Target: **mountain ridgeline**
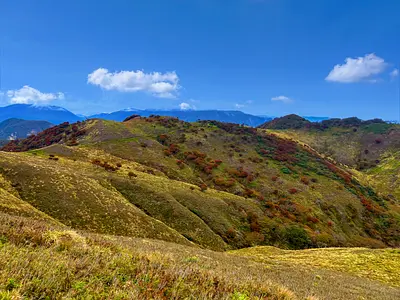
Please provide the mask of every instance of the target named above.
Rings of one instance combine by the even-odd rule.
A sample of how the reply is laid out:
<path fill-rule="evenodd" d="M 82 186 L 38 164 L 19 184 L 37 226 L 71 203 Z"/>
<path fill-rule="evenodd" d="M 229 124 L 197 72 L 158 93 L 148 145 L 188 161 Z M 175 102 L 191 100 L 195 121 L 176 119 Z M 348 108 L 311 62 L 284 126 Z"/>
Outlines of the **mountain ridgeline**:
<path fill-rule="evenodd" d="M 14 139 L 19 138 L 26 138 L 27 136 L 36 134 L 50 127 L 55 126 L 47 121 L 40 121 L 24 120 L 12 118 L 13 119 L 8 119 L 0 123 L 0 140 Z"/>
<path fill-rule="evenodd" d="M 258 126 L 272 119 L 271 117 L 263 117 L 247 114 L 240 111 L 211 110 L 164 110 L 166 111 L 158 110 L 124 110 L 111 113 L 104 113 L 90 116 L 89 118 L 97 118 L 116 121 L 122 121 L 128 117 L 135 114 L 144 117 L 148 117 L 154 115 L 158 115 L 178 118 L 183 121 L 190 122 L 194 122 L 200 120 L 214 120 L 222 122 L 241 124 L 254 127 Z"/>
<path fill-rule="evenodd" d="M 214 250 L 234 249 L 258 245 L 272 245 L 293 249 L 333 246 L 358 246 L 377 247 L 398 246 L 400 242 L 400 227 L 397 203 L 386 194 L 379 192 L 361 180 L 358 175 L 323 156 L 308 146 L 261 129 L 214 121 L 184 122 L 176 118 L 157 116 L 145 117 L 135 116 L 123 122 L 93 119 L 73 124 L 64 123 L 22 140 L 10 141 L 0 154 L 0 170 L 8 188 L 21 201 L 28 203 L 51 218 L 71 227 L 100 233 L 162 239 L 182 244 L 194 244 Z"/>
<path fill-rule="evenodd" d="M 279 130 L 284 129 L 310 129 L 325 130 L 333 128 L 355 128 L 362 126 L 366 126 L 376 124 L 389 124 L 381 119 L 373 119 L 364 121 L 356 117 L 342 118 L 344 119 L 336 118 L 322 118 L 317 121 L 312 121 L 314 117 L 310 117 L 306 118 L 299 116 L 295 114 L 291 114 L 282 117 L 276 118 L 272 120 L 260 125 L 259 128 L 268 129 L 275 129 Z"/>
<path fill-rule="evenodd" d="M 237 111 L 213 110 L 134 110 L 130 109 L 107 113 L 98 114 L 87 117 L 76 115 L 69 111 L 61 107 L 55 106 L 41 106 L 25 104 L 16 104 L 4 107 L 0 107 L 0 122 L 12 118 L 40 121 L 46 121 L 53 124 L 60 124 L 64 122 L 68 122 L 73 123 L 78 121 L 82 121 L 86 119 L 99 118 L 107 120 L 122 121 L 131 115 L 136 114 L 145 117 L 152 115 L 159 115 L 177 117 L 183 121 L 192 122 L 199 120 L 215 120 L 223 122 L 228 122 L 247 125 L 255 127 L 273 118 L 267 117 L 256 116 Z"/>
<path fill-rule="evenodd" d="M 375 119 L 363 121 L 355 117 L 342 119 L 334 119 L 324 120 L 320 122 L 310 122 L 296 115 L 291 115 L 280 118 L 277 118 L 260 126 L 262 128 L 272 131 L 281 136 L 304 142 L 321 153 L 334 159 L 338 162 L 360 170 L 367 170 L 379 166 L 381 160 L 389 157 L 400 150 L 400 125 L 386 122 L 380 119 Z"/>

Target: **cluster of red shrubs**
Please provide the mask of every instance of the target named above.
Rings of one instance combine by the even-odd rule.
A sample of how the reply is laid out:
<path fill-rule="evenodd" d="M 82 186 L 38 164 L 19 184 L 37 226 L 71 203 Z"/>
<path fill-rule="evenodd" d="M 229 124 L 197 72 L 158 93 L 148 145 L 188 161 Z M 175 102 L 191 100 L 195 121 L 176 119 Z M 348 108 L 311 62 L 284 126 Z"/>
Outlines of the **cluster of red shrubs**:
<path fill-rule="evenodd" d="M 307 216 L 306 221 L 307 219 L 307 223 L 308 222 L 315 224 L 319 223 L 319 219 L 313 216 Z"/>
<path fill-rule="evenodd" d="M 15 152 L 19 152 L 26 151 L 34 149 L 42 148 L 63 141 L 67 143 L 68 145 L 73 146 L 78 144 L 77 139 L 78 137 L 83 135 L 86 133 L 84 129 L 79 129 L 79 127 L 82 123 L 79 122 L 71 126 L 67 121 L 61 124 L 47 129 L 41 132 L 36 135 L 31 135 L 27 138 L 22 140 L 17 140 L 11 141 L 1 149 L 2 151 Z"/>
<path fill-rule="evenodd" d="M 327 224 L 330 228 L 331 227 L 334 225 L 332 221 L 328 221 Z"/>
<path fill-rule="evenodd" d="M 208 174 L 211 174 L 213 170 L 214 169 L 218 168 L 218 166 L 223 162 L 220 160 L 210 160 L 212 161 L 208 161 L 206 165 L 203 167 L 203 171 Z"/>
<path fill-rule="evenodd" d="M 243 167 L 240 167 L 236 169 L 232 169 L 228 170 L 228 173 L 233 176 L 240 178 L 245 178 L 249 176 L 249 173 L 243 170 Z"/>
<path fill-rule="evenodd" d="M 364 196 L 360 196 L 362 205 L 364 206 L 366 210 L 372 213 L 379 213 L 380 209 L 370 200 L 365 198 Z"/>
<path fill-rule="evenodd" d="M 293 141 L 288 140 L 279 138 L 272 134 L 258 138 L 265 147 L 261 147 L 258 151 L 260 155 L 268 157 L 278 161 L 292 163 L 292 164 L 297 162 L 295 155 L 297 151 L 297 144 Z"/>
<path fill-rule="evenodd" d="M 298 193 L 298 190 L 295 188 L 291 188 L 287 191 L 291 194 L 295 194 Z"/>
<path fill-rule="evenodd" d="M 232 178 L 226 178 L 228 179 L 221 177 L 217 177 L 213 179 L 214 183 L 219 186 L 227 187 L 231 187 L 236 184 L 236 180 Z"/>
<path fill-rule="evenodd" d="M 189 151 L 184 153 L 184 155 L 187 160 L 191 160 L 194 161 L 199 158 L 204 160 L 205 159 L 207 155 L 206 154 L 196 150 L 192 151 Z"/>
<path fill-rule="evenodd" d="M 178 145 L 174 144 L 170 144 L 168 148 L 164 150 L 164 154 L 167 156 L 175 155 L 175 154 L 179 153 L 180 149 Z"/>
<path fill-rule="evenodd" d="M 169 137 L 167 134 L 161 134 L 157 136 L 157 141 L 163 145 L 166 145 L 168 142 L 170 138 Z"/>
<path fill-rule="evenodd" d="M 218 168 L 218 167 L 222 162 L 222 160 L 206 160 L 207 155 L 205 153 L 195 150 L 194 151 L 190 151 L 186 152 L 183 154 L 186 160 L 189 161 L 193 161 L 199 169 L 210 175 L 214 169 Z"/>
<path fill-rule="evenodd" d="M 102 161 L 98 159 L 95 159 L 90 162 L 93 164 L 102 167 L 106 170 L 109 171 L 116 171 L 120 168 L 118 166 L 114 166 L 104 161 L 103 163 Z"/>
<path fill-rule="evenodd" d="M 247 214 L 247 219 L 250 224 L 250 228 L 251 232 L 259 232 L 261 231 L 261 227 L 258 221 L 258 217 L 255 213 L 251 212 Z"/>
<path fill-rule="evenodd" d="M 328 161 L 325 161 L 325 165 L 327 166 L 329 170 L 344 180 L 347 184 L 351 183 L 352 178 L 351 174 L 348 173 L 343 170 L 339 169 L 337 166 L 332 163 Z"/>

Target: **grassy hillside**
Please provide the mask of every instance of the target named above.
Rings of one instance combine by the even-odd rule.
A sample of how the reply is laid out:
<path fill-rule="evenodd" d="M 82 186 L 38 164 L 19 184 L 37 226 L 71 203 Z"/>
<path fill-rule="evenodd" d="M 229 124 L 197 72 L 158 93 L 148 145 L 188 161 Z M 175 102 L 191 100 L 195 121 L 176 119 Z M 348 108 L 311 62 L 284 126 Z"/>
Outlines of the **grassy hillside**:
<path fill-rule="evenodd" d="M 369 174 L 350 172 L 305 145 L 267 133 L 263 130 L 215 122 L 186 123 L 170 118 L 159 117 L 143 118 L 137 117 L 124 122 L 93 120 L 75 124 L 64 123 L 24 140 L 10 142 L 0 153 L 0 299 L 41 298 L 63 299 L 285 299 L 398 299 L 400 295 L 400 279 L 397 275 L 399 252 L 393 249 L 339 248 L 299 250 L 282 250 L 269 245 L 289 249 L 335 246 L 380 248 L 399 245 L 400 204 L 389 197 L 382 197 L 369 185 L 372 178 L 386 174 L 382 169 Z M 396 158 L 387 157 L 387 175 L 395 168 Z M 381 190 L 391 187 L 374 185 Z"/>
<path fill-rule="evenodd" d="M 400 275 L 398 271 L 400 267 L 400 249 L 377 249 L 355 248 L 330 248 L 301 250 L 303 251 L 284 250 L 272 247 L 264 246 L 262 247 L 255 247 L 232 251 L 231 253 L 237 255 L 250 257 L 256 261 L 271 265 L 284 262 L 298 266 L 305 266 L 315 268 L 342 271 L 363 278 L 381 281 L 395 287 L 400 287 Z"/>
<path fill-rule="evenodd" d="M 368 170 L 365 174 L 366 182 L 376 187 L 380 191 L 385 194 L 392 204 L 400 203 L 400 152 L 388 152 L 382 156 L 379 164 L 375 167 Z M 393 209 L 397 209 L 395 206 Z"/>
<path fill-rule="evenodd" d="M 65 123 L 25 140 L 12 142 L 3 149 L 9 151 L 29 151 L 21 153 L 0 153 L 0 171 L 25 201 L 46 214 L 72 227 L 101 233 L 155 238 L 187 244 L 191 242 L 210 249 L 220 250 L 258 245 L 272 245 L 293 249 L 332 246 L 358 246 L 377 247 L 399 245 L 399 214 L 389 207 L 390 200 L 382 198 L 371 188 L 360 183 L 355 176 L 309 148 L 258 129 L 211 121 L 188 123 L 165 117 L 135 118 L 123 123 L 100 120 L 92 120 L 72 125 Z"/>
<path fill-rule="evenodd" d="M 343 164 L 348 167 L 357 169 L 359 172 L 353 171 L 354 175 L 366 185 L 373 187 L 380 195 L 388 200 L 389 209 L 394 212 L 399 213 L 400 186 L 399 182 L 400 168 L 398 161 L 400 157 L 400 125 L 394 124 L 388 124 L 378 120 L 364 121 L 359 120 L 359 124 L 354 124 L 354 119 L 351 125 L 346 126 L 341 122 L 337 120 L 330 120 L 330 126 L 317 128 L 312 127 L 293 130 L 268 130 L 273 133 L 283 138 L 294 140 L 309 145 L 323 155 L 327 157 L 331 157 L 338 162 Z"/>
<path fill-rule="evenodd" d="M 400 282 L 395 270 L 399 254 L 398 250 L 338 249 L 326 249 L 295 251 L 285 251 L 270 247 L 260 247 L 228 253 L 222 253 L 160 241 L 90 234 L 86 232 L 76 231 L 43 221 L 7 215 L 0 212 L 0 299 L 19 299 L 23 298 L 36 299 L 48 298 L 55 299 L 241 299 L 398 299 L 400 292 L 399 286 Z M 368 272 L 366 268 L 366 257 L 373 263 L 374 268 Z"/>
<path fill-rule="evenodd" d="M 308 128 L 288 129 L 283 131 L 274 129 L 272 131 L 279 135 L 283 134 L 284 136 L 306 143 L 321 153 L 332 158 L 338 162 L 360 170 L 366 170 L 379 165 L 381 158 L 385 153 L 398 150 L 400 149 L 400 125 L 383 123 L 370 123 L 353 126 L 336 126 L 334 122 L 332 125 L 326 128 L 316 128 L 312 127 Z"/>

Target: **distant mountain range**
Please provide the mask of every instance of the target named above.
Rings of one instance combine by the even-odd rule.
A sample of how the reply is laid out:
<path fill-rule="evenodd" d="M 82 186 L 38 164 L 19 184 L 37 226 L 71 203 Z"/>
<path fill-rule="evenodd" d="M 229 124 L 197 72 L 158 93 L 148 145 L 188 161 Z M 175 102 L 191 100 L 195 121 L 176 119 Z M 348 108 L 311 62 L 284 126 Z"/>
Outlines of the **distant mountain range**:
<path fill-rule="evenodd" d="M 8 106 L 4 107 L 0 107 L 0 122 L 9 119 L 13 118 L 27 120 L 47 121 L 53 124 L 58 124 L 64 122 L 76 122 L 84 118 L 79 117 L 71 112 L 63 108 L 56 106 L 40 106 L 25 104 L 15 104 Z"/>
<path fill-rule="evenodd" d="M 243 124 L 256 127 L 272 119 L 272 117 L 257 116 L 244 113 L 240 111 L 205 110 L 142 110 L 128 109 L 109 113 L 104 113 L 90 116 L 89 118 L 97 118 L 118 121 L 122 121 L 128 117 L 135 114 L 145 117 L 152 115 L 156 115 L 176 117 L 187 122 L 193 122 L 199 120 L 214 120 L 222 122 L 234 123 L 239 124 Z"/>
<path fill-rule="evenodd" d="M 3 140 L 9 139 L 10 137 L 17 138 L 26 138 L 30 134 L 35 134 L 53 126 L 53 124 L 46 121 L 25 120 L 13 118 L 4 121 L 0 123 L 0 139 Z"/>
<path fill-rule="evenodd" d="M 136 109 L 128 109 L 107 113 L 102 113 L 89 116 L 77 115 L 61 107 L 55 106 L 41 106 L 26 104 L 16 104 L 4 107 L 0 107 L 0 122 L 13 118 L 16 119 L 42 121 L 46 121 L 53 124 L 59 124 L 64 122 L 68 122 L 72 123 L 86 119 L 97 118 L 116 121 L 122 121 L 128 117 L 135 114 L 145 117 L 152 115 L 156 115 L 176 117 L 184 121 L 191 122 L 199 120 L 214 120 L 222 122 L 241 124 L 256 127 L 266 122 L 270 121 L 275 117 L 269 116 L 258 116 L 249 114 L 239 111 L 217 110 L 160 110 L 148 109 L 144 110 Z M 310 121 L 317 122 L 329 119 L 328 117 L 303 117 Z"/>

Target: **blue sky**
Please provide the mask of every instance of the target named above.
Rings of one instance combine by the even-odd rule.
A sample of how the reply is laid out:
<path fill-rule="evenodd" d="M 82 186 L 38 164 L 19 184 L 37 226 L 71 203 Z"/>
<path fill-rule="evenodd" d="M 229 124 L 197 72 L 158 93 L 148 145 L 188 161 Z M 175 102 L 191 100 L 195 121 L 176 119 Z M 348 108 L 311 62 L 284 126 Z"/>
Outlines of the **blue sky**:
<path fill-rule="evenodd" d="M 357 116 L 364 118 L 381 117 L 385 119 L 397 119 L 399 110 L 399 80 L 398 71 L 400 60 L 400 0 L 352 0 L 307 0 L 150 0 L 142 1 L 14 0 L 0 2 L 0 38 L 2 53 L 1 106 L 13 103 L 30 103 L 60 105 L 76 113 L 88 114 L 123 109 L 128 107 L 170 109 L 237 109 L 253 114 L 278 116 L 290 113 L 305 115 L 338 117 Z"/>

